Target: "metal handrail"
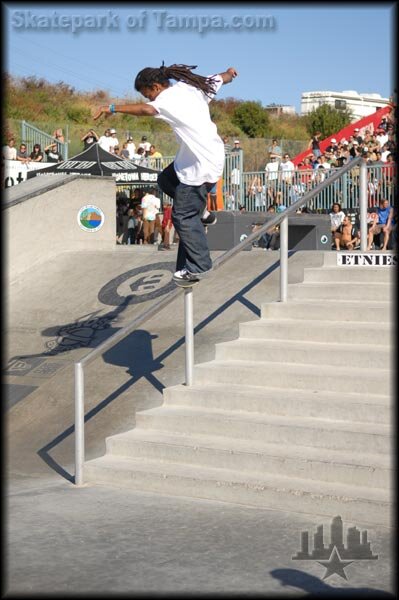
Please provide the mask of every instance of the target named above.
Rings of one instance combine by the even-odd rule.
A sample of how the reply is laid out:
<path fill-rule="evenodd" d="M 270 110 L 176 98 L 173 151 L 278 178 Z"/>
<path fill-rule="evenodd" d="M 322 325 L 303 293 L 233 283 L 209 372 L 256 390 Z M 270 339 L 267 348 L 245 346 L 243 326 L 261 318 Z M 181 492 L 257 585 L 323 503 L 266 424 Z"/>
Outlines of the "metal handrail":
<path fill-rule="evenodd" d="M 270 219 L 255 232 L 251 233 L 248 237 L 216 259 L 213 264 L 213 269 L 217 269 L 269 230 L 280 224 L 280 301 L 285 303 L 287 299 L 288 267 L 288 216 L 296 212 L 297 208 L 302 207 L 321 191 L 338 179 L 345 173 L 354 167 L 360 164 L 360 215 L 361 237 L 361 250 L 366 251 L 367 235 L 367 224 L 366 220 L 367 206 L 367 168 L 366 163 L 362 157 L 357 157 L 347 165 L 343 166 L 339 172 L 335 173 L 283 211 Z M 108 338 L 79 361 L 75 363 L 75 485 L 83 485 L 84 445 L 84 373 L 83 368 L 90 363 L 99 355 L 113 346 L 147 320 L 158 313 L 174 299 L 183 290 L 177 287 L 148 309 L 134 319 L 130 323 Z M 193 291 L 191 287 L 184 289 L 185 299 L 185 319 L 186 363 L 185 367 L 186 385 L 192 385 L 192 377 L 194 357 L 193 346 Z"/>

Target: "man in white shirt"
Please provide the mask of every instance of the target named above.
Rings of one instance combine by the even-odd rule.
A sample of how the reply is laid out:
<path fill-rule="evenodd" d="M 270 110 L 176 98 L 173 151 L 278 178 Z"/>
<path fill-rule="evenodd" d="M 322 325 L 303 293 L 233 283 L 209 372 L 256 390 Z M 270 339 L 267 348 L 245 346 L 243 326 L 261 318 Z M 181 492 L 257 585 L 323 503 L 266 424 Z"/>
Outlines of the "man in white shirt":
<path fill-rule="evenodd" d="M 270 156 L 270 161 L 266 164 L 265 169 L 266 176 L 267 194 L 272 203 L 276 200 L 276 196 L 278 184 L 278 178 L 279 164 L 277 156 Z"/>
<path fill-rule="evenodd" d="M 127 149 L 129 153 L 129 156 L 130 160 L 133 160 L 136 154 L 136 146 L 134 143 L 132 138 L 130 136 L 127 140 Z"/>
<path fill-rule="evenodd" d="M 285 153 L 283 156 L 283 160 L 280 162 L 279 169 L 281 173 L 281 182 L 282 200 L 282 204 L 286 206 L 289 204 L 289 199 L 291 191 L 291 186 L 293 182 L 293 178 L 295 170 L 295 165 L 290 159 L 289 154 Z"/>
<path fill-rule="evenodd" d="M 10 138 L 7 145 L 3 146 L 3 159 L 10 160 L 16 160 L 17 158 L 17 151 L 15 147 L 15 140 L 14 138 Z"/>
<path fill-rule="evenodd" d="M 141 202 L 141 206 L 143 213 L 143 225 L 144 239 L 143 243 L 146 244 L 153 243 L 154 234 L 156 218 L 160 210 L 160 199 L 155 196 L 155 189 L 151 188 L 143 197 Z"/>
<path fill-rule="evenodd" d="M 150 142 L 147 141 L 147 137 L 146 136 L 142 136 L 141 141 L 138 147 L 141 148 L 143 148 L 146 153 L 149 152 L 151 146 Z"/>
<path fill-rule="evenodd" d="M 101 148 L 108 152 L 110 151 L 110 130 L 106 129 L 103 135 L 99 138 L 98 143 Z"/>
<path fill-rule="evenodd" d="M 110 137 L 108 138 L 109 144 L 109 149 L 108 151 L 113 154 L 115 153 L 115 147 L 120 145 L 117 137 L 116 136 L 116 130 L 114 129 L 110 129 Z"/>

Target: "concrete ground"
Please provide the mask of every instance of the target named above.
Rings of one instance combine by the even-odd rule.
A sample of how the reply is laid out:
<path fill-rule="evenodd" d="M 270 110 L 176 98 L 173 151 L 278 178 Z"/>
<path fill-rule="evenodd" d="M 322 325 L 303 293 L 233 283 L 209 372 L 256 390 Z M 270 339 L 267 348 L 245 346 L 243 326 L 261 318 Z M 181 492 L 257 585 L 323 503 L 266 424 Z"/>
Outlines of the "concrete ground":
<path fill-rule="evenodd" d="M 291 558 L 300 548 L 300 535 L 304 529 L 314 533 L 317 525 L 324 523 L 328 544 L 329 522 L 318 516 L 298 514 L 96 486 L 74 487 L 74 382 L 73 363 L 156 301 L 168 290 L 176 252 L 159 252 L 153 247 L 116 247 L 114 252 L 65 253 L 27 272 L 7 292 L 7 365 L 5 374 L 8 408 L 6 423 L 8 477 L 6 511 L 7 533 L 5 595 L 37 593 L 193 593 L 247 593 L 292 595 L 355 594 L 376 595 L 376 591 L 393 592 L 391 530 L 354 525 L 367 530 L 371 547 L 378 560 L 355 561 L 345 569 L 347 580 L 335 573 L 323 580 L 327 568 L 315 561 L 295 561 Z M 106 437 L 135 427 L 135 412 L 162 405 L 162 388 L 184 381 L 183 294 L 160 313 L 85 369 L 86 459 L 104 454 Z M 203 362 L 214 358 L 214 344 L 238 337 L 238 323 L 258 318 L 261 302 L 278 300 L 278 253 L 255 250 L 242 253 L 198 285 L 194 292 L 195 362 Z M 296 252 L 289 258 L 289 282 L 302 281 L 303 267 L 322 265 L 321 252 Z"/>

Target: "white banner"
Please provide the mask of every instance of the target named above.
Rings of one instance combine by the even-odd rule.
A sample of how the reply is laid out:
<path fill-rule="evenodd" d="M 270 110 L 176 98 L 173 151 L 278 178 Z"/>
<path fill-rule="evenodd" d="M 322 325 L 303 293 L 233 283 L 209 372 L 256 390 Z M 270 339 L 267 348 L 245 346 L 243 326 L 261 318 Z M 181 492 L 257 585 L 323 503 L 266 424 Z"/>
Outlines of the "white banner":
<path fill-rule="evenodd" d="M 396 266 L 397 264 L 397 256 L 392 253 L 346 253 L 337 253 L 337 266 L 343 266 Z"/>
<path fill-rule="evenodd" d="M 6 188 L 14 186 L 27 179 L 27 172 L 33 170 L 42 169 L 51 166 L 51 163 L 33 162 L 27 163 L 23 163 L 19 161 L 15 160 L 4 160 L 3 188 Z"/>

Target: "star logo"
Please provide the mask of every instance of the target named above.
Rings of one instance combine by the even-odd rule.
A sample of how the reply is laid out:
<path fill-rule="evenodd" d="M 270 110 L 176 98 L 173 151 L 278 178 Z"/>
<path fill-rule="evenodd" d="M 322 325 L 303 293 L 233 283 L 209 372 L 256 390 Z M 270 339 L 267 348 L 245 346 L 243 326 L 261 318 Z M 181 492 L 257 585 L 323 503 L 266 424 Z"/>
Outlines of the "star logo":
<path fill-rule="evenodd" d="M 326 567 L 326 572 L 324 576 L 323 575 L 323 580 L 334 574 L 338 575 L 346 580 L 348 580 L 344 569 L 354 561 L 342 561 L 336 546 L 335 545 L 328 560 L 329 561 L 316 561 L 321 565 Z"/>

